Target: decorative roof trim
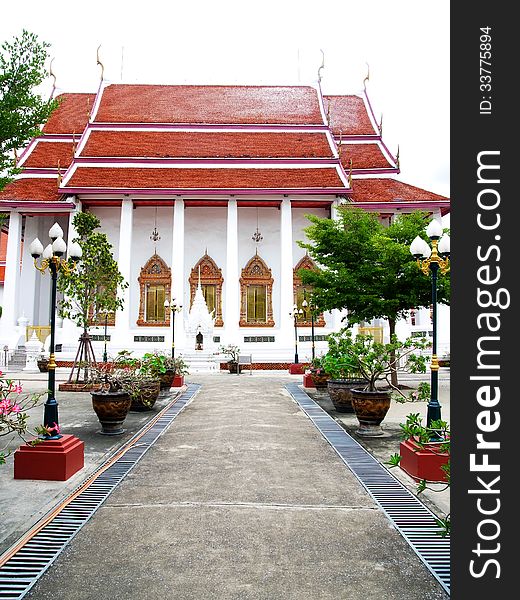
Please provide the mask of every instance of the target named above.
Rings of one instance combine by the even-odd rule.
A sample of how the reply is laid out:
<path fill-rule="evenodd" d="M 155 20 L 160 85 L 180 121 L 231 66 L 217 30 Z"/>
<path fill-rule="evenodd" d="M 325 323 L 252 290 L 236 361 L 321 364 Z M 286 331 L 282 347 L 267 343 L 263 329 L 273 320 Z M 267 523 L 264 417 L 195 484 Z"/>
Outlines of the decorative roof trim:
<path fill-rule="evenodd" d="M 68 212 L 76 208 L 76 204 L 72 202 L 34 201 L 20 200 L 0 200 L 0 209 L 3 210 L 7 208 L 16 209 L 23 209 L 22 212 L 25 212 L 26 208 L 28 210 L 42 209 L 42 213 L 49 210 L 63 212 Z"/>
<path fill-rule="evenodd" d="M 263 195 L 285 194 L 298 195 L 312 195 L 316 194 L 327 195 L 348 195 L 352 190 L 341 187 L 333 188 L 103 188 L 81 187 L 65 187 L 58 188 L 58 193 L 79 194 L 141 194 L 164 195 L 176 194 L 181 195 Z"/>
<path fill-rule="evenodd" d="M 347 204 L 343 206 L 361 207 L 370 210 L 378 211 L 384 209 L 387 213 L 389 209 L 397 210 L 406 209 L 415 210 L 437 208 L 450 208 L 450 200 L 438 200 L 433 199 L 429 200 L 405 201 L 399 200 L 366 202 L 353 201 Z"/>
<path fill-rule="evenodd" d="M 123 164 L 135 165 L 144 167 L 155 166 L 170 166 L 173 168 L 177 165 L 196 165 L 196 169 L 206 165 L 210 166 L 231 164 L 235 166 L 241 165 L 245 168 L 261 165 L 296 165 L 300 164 L 308 167 L 314 165 L 323 165 L 331 167 L 337 166 L 338 162 L 338 158 L 327 158 L 323 157 L 311 158 L 304 157 L 300 158 L 289 158 L 285 157 L 277 158 L 237 158 L 233 157 L 205 158 L 162 158 L 140 157 L 120 157 L 78 156 L 73 161 L 78 165 L 87 164 L 93 167 L 97 166 L 101 167 L 108 164 L 116 166 Z"/>
<path fill-rule="evenodd" d="M 179 129 L 188 131 L 197 130 L 219 130 L 223 131 L 236 130 L 243 130 L 247 131 L 258 130 L 286 130 L 292 132 L 326 132 L 330 130 L 326 124 L 239 124 L 220 123 L 216 124 L 184 123 L 135 123 L 91 122 L 87 125 L 89 129 L 117 130 L 143 129 L 148 131 L 169 129 L 170 130 L 177 130 Z"/>

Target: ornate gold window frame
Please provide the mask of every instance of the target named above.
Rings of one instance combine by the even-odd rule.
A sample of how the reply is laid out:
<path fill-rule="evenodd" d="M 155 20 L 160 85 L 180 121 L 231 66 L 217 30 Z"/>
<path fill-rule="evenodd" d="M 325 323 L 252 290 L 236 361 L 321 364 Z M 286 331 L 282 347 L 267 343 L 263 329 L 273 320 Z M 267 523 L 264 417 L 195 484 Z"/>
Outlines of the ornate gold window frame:
<path fill-rule="evenodd" d="M 140 272 L 138 279 L 140 287 L 140 301 L 137 325 L 149 327 L 162 327 L 169 326 L 170 322 L 170 311 L 165 311 L 165 321 L 148 322 L 145 320 L 146 292 L 147 288 L 151 285 L 164 285 L 165 289 L 165 299 L 170 299 L 171 281 L 171 270 L 160 256 L 155 253 L 146 263 Z"/>
<path fill-rule="evenodd" d="M 190 308 L 193 302 L 198 283 L 199 275 L 199 267 L 200 269 L 200 279 L 201 285 L 215 285 L 215 327 L 222 327 L 224 324 L 222 316 L 222 292 L 223 280 L 222 271 L 211 257 L 207 253 L 200 259 L 191 271 L 189 279 L 190 289 Z"/>
<path fill-rule="evenodd" d="M 271 271 L 263 260 L 256 253 L 248 262 L 241 272 L 240 285 L 241 303 L 240 318 L 239 325 L 242 327 L 274 327 L 275 323 L 273 318 L 272 295 L 273 280 Z M 266 322 L 255 322 L 247 321 L 247 288 L 252 285 L 257 286 L 265 286 L 266 290 Z"/>
<path fill-rule="evenodd" d="M 310 303 L 312 291 L 312 287 L 303 285 L 301 278 L 298 274 L 298 270 L 310 270 L 314 271 L 318 270 L 316 264 L 308 254 L 305 254 L 293 269 L 293 302 L 300 308 L 302 294 L 304 289 L 307 290 L 307 302 Z M 314 323 L 314 327 L 325 327 L 326 324 L 323 313 L 321 313 L 315 316 Z M 312 323 L 310 318 L 298 320 L 298 325 L 301 327 L 311 327 Z"/>

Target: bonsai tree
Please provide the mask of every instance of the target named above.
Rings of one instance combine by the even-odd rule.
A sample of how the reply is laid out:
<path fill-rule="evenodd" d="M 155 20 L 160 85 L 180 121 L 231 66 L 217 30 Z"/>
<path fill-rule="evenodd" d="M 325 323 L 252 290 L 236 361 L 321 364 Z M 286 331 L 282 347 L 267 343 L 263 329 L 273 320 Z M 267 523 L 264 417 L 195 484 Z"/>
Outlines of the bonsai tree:
<path fill-rule="evenodd" d="M 218 350 L 220 354 L 221 353 L 226 355 L 230 357 L 229 358 L 228 363 L 237 363 L 239 358 L 240 350 L 238 346 L 231 344 L 226 345 L 228 346 L 221 345 Z"/>
<path fill-rule="evenodd" d="M 83 254 L 81 262 L 76 269 L 68 273 L 62 272 L 58 280 L 58 288 L 63 294 L 59 309 L 61 317 L 71 319 L 84 330 L 80 340 L 80 346 L 69 378 L 71 382 L 75 368 L 79 369 L 76 380 L 79 380 L 80 364 L 85 367 L 85 381 L 88 367 L 96 362 L 88 331 L 94 316 L 103 311 L 113 312 L 123 307 L 123 302 L 117 292 L 129 286 L 124 280 L 113 257 L 112 247 L 105 234 L 95 231 L 100 225 L 99 219 L 91 213 L 81 212 L 74 217 L 73 224 L 78 236 L 73 240 L 81 246 Z"/>
<path fill-rule="evenodd" d="M 321 267 L 315 271 L 301 269 L 299 273 L 303 283 L 313 287 L 313 301 L 318 311 L 347 308 L 349 324 L 381 318 L 388 320 L 391 338 L 395 333 L 396 321 L 413 308 L 429 306 L 431 302 L 431 280 L 420 272 L 409 250 L 410 244 L 418 234 L 427 241 L 425 230 L 427 223 L 426 213 L 417 212 L 401 216 L 386 228 L 376 214 L 346 206 L 339 208 L 340 219 L 336 221 L 311 215 L 306 216 L 313 223 L 305 229 L 309 242 L 298 242 Z M 439 275 L 437 297 L 439 302 L 449 304 L 450 280 L 448 275 Z M 393 385 L 398 386 L 397 371 L 393 368 L 391 376 Z"/>
<path fill-rule="evenodd" d="M 351 329 L 344 327 L 341 331 L 329 335 L 329 344 L 333 351 L 334 365 L 336 369 L 364 380 L 365 384 L 364 390 L 373 392 L 378 390 L 378 382 L 383 381 L 402 400 L 416 401 L 428 398 L 429 392 L 429 384 L 423 383 L 418 387 L 418 392 L 413 392 L 407 397 L 391 380 L 391 374 L 398 370 L 413 373 L 425 373 L 428 357 L 420 353 L 431 344 L 426 340 L 417 338 L 409 338 L 401 342 L 394 333 L 390 342 L 385 344 L 374 341 L 373 337 L 368 335 L 358 335 L 354 337 Z"/>

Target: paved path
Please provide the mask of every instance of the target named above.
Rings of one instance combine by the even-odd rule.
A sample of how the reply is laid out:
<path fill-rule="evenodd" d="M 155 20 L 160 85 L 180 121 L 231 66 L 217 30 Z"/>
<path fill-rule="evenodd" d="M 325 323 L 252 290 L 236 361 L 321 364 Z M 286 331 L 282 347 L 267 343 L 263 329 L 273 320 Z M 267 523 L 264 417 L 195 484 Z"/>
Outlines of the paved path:
<path fill-rule="evenodd" d="M 446 599 L 447 595 L 283 388 L 283 381 L 265 377 L 231 376 L 219 379 L 219 386 L 211 376 L 202 375 L 190 378 L 203 384 L 201 391 L 77 535 L 26 598 L 38 600 L 67 598 L 107 600 L 136 599 L 157 600 L 256 599 L 269 600 Z"/>

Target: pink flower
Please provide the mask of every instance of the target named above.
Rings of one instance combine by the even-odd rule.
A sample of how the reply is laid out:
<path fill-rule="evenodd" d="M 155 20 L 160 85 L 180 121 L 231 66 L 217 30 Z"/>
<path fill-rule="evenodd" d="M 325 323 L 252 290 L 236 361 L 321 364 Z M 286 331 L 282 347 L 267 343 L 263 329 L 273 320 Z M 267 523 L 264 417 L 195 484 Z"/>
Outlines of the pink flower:
<path fill-rule="evenodd" d="M 13 404 L 11 408 L 11 412 L 15 413 L 19 413 L 21 410 L 21 409 L 20 405 L 16 404 Z"/>
<path fill-rule="evenodd" d="M 58 424 L 54 422 L 53 424 L 53 428 L 57 435 L 58 434 L 61 432 L 61 428 Z"/>

